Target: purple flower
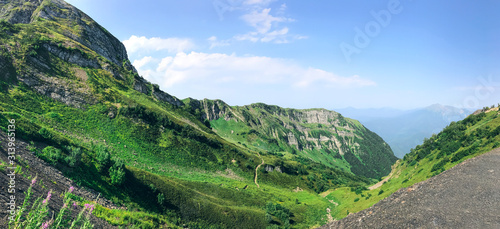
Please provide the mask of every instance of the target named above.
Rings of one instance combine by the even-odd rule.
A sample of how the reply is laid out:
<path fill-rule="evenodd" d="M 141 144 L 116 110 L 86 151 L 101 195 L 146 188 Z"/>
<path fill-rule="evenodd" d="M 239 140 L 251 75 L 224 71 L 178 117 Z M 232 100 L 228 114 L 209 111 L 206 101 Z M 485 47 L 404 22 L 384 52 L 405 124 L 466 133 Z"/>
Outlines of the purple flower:
<path fill-rule="evenodd" d="M 69 189 L 69 193 L 72 193 L 74 189 L 74 187 L 72 185 Z"/>
<path fill-rule="evenodd" d="M 36 182 L 36 176 L 31 182 L 31 186 L 33 186 Z"/>
<path fill-rule="evenodd" d="M 90 205 L 89 214 L 92 214 L 92 212 L 94 209 L 94 205 Z"/>
<path fill-rule="evenodd" d="M 73 202 L 73 206 L 75 210 L 77 207 L 77 206 L 76 202 Z"/>
<path fill-rule="evenodd" d="M 85 204 L 84 207 L 85 209 L 89 209 L 89 214 L 92 214 L 92 210 L 93 211 L 95 206 L 92 204 Z"/>
<path fill-rule="evenodd" d="M 67 203 L 64 203 L 63 208 L 66 208 L 67 207 Z"/>
<path fill-rule="evenodd" d="M 43 200 L 43 204 L 49 203 L 47 202 L 50 201 L 52 193 L 51 195 L 51 191 L 49 191 L 45 200 Z"/>
<path fill-rule="evenodd" d="M 44 223 L 43 223 L 40 228 L 43 229 L 47 229 L 48 228 L 50 224 L 49 225 L 49 221 L 48 221 Z"/>

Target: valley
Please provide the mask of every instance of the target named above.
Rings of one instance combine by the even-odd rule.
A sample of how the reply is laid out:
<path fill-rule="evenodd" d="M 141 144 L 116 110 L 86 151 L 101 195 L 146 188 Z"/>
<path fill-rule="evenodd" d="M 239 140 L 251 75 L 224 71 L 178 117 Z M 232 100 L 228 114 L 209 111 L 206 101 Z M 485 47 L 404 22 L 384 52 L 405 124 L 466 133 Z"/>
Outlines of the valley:
<path fill-rule="evenodd" d="M 159 85 L 150 82 L 141 76 L 129 59 L 126 48 L 117 38 L 82 11 L 62 0 L 20 0 L 0 2 L 0 183 L 0 204 L 8 205 L 11 192 L 3 185 L 9 182 L 11 170 L 16 172 L 17 191 L 15 197 L 21 210 L 17 218 L 12 220 L 7 211 L 0 211 L 0 224 L 15 228 L 22 228 L 32 221 L 32 228 L 70 228 L 73 222 L 86 229 L 90 223 L 96 228 L 189 228 L 193 229 L 244 228 L 315 228 L 327 225 L 349 225 L 356 212 L 366 213 L 368 207 L 377 208 L 417 183 L 429 179 L 429 183 L 461 168 L 451 169 L 456 165 L 500 146 L 500 120 L 498 108 L 486 108 L 450 124 L 440 132 L 427 139 L 398 160 L 390 145 L 363 123 L 338 112 L 321 108 L 295 109 L 262 103 L 234 106 L 220 100 L 179 99 L 161 90 Z M 14 147 L 18 153 L 10 158 L 9 149 Z M 11 123 L 15 123 L 15 140 L 11 134 Z M 29 206 L 43 210 L 30 212 Z M 496 155 L 495 151 L 478 159 Z M 66 218 L 55 223 L 66 212 Z M 77 221 L 85 213 L 85 221 Z"/>

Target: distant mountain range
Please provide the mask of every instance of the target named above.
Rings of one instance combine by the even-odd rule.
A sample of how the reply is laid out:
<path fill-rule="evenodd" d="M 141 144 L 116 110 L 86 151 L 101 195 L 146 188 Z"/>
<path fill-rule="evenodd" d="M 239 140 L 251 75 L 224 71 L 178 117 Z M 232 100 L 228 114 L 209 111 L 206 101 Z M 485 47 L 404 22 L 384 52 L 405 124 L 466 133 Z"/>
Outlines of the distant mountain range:
<path fill-rule="evenodd" d="M 439 132 L 453 121 L 458 121 L 463 119 L 473 112 L 472 110 L 463 109 L 450 106 L 446 106 L 439 104 L 435 104 L 428 107 L 410 110 L 401 110 L 390 108 L 368 109 L 357 109 L 352 107 L 341 109 L 334 109 L 338 112 L 345 116 L 359 120 L 365 126 L 382 137 L 391 147 L 394 153 L 397 157 L 402 158 L 405 154 L 410 152 L 410 149 L 422 143 L 425 138 L 428 138 Z"/>

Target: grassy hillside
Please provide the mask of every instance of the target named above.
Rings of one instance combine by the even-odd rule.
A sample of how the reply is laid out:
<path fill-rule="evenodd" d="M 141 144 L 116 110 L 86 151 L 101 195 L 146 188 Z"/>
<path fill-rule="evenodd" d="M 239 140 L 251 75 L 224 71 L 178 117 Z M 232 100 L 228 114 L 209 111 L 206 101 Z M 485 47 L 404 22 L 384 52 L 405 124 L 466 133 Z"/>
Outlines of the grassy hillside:
<path fill-rule="evenodd" d="M 391 174 L 382 181 L 380 187 L 369 190 L 368 187 L 354 188 L 342 187 L 330 192 L 323 193 L 327 199 L 333 200 L 339 205 L 333 212 L 334 218 L 342 218 L 351 212 L 356 212 L 367 208 L 388 196 L 403 187 L 407 187 L 436 175 L 470 158 L 480 155 L 500 146 L 500 113 L 497 108 L 485 108 L 482 112 L 475 114 L 469 116 L 463 120 L 457 122 L 453 122 L 445 128 L 438 134 L 427 139 L 394 165 Z"/>
<path fill-rule="evenodd" d="M 246 106 L 230 106 L 221 101 L 184 99 L 186 109 L 210 125 L 217 134 L 229 142 L 263 152 L 262 154 L 279 154 L 289 159 L 302 160 L 311 160 L 329 167 L 371 178 L 377 178 L 387 175 L 390 171 L 390 167 L 396 160 L 389 146 L 377 135 L 366 128 L 358 121 L 344 117 L 336 112 L 323 109 L 313 109 L 301 110 L 286 108 L 259 103 Z"/>
<path fill-rule="evenodd" d="M 389 155 L 384 161 L 386 168 L 391 159 L 390 149 L 374 134 L 365 129 L 356 121 L 341 117 L 327 121 L 331 126 L 324 127 L 314 122 L 297 124 L 296 118 L 285 120 L 283 114 L 274 114 L 272 109 L 296 114 L 309 112 L 257 104 L 239 109 L 234 114 L 243 116 L 247 124 L 219 119 L 201 119 L 201 114 L 179 100 L 159 90 L 157 86 L 142 79 L 128 61 L 123 45 L 90 18 L 61 0 L 2 2 L 0 28 L 0 127 L 5 133 L 9 120 L 16 119 L 16 137 L 30 145 L 25 148 L 45 161 L 81 186 L 91 188 L 124 209 L 111 209 L 101 206 L 96 207 L 95 215 L 117 226 L 148 228 L 168 227 L 217 228 L 308 228 L 320 225 L 327 221 L 327 208 L 334 209 L 334 204 L 317 193 L 333 188 L 366 186 L 370 181 L 361 169 L 368 166 L 378 177 L 389 171 L 383 166 L 377 167 L 372 158 L 382 154 Z M 324 131 L 325 127 L 335 129 L 339 142 L 348 141 L 341 149 L 344 153 L 322 150 L 316 144 L 294 128 L 306 128 L 312 139 L 335 135 Z M 282 135 L 287 129 L 297 135 L 297 144 L 291 145 Z M 293 124 L 292 128 L 286 128 L 281 125 L 283 121 Z M 350 138 L 340 135 L 348 132 L 358 137 Z M 272 127 L 279 133 L 273 142 Z M 234 128 L 236 136 L 229 135 Z"/>

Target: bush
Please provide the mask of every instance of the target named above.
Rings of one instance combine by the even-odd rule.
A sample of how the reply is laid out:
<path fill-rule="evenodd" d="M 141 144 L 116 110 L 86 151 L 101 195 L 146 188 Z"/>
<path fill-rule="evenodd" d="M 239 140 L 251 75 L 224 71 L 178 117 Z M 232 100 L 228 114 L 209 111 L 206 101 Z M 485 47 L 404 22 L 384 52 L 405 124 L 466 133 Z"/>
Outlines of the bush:
<path fill-rule="evenodd" d="M 355 197 L 354 202 L 358 202 L 360 199 L 361 198 L 356 198 Z"/>
<path fill-rule="evenodd" d="M 100 172 L 105 171 L 108 169 L 111 163 L 110 154 L 107 149 L 107 148 L 103 147 L 105 146 L 99 145 L 96 150 L 96 154 L 97 168 Z"/>
<path fill-rule="evenodd" d="M 69 147 L 70 154 L 65 158 L 66 163 L 71 167 L 76 167 L 79 163 L 81 161 L 81 157 L 82 153 L 81 149 L 77 147 Z"/>
<path fill-rule="evenodd" d="M 384 192 L 384 190 L 380 190 L 378 194 L 379 195 L 383 194 Z"/>
<path fill-rule="evenodd" d="M 159 193 L 157 196 L 157 198 L 158 204 L 163 205 L 163 204 L 165 200 L 165 198 L 163 193 Z"/>
<path fill-rule="evenodd" d="M 56 165 L 61 158 L 62 160 L 62 151 L 52 146 L 48 146 L 42 150 L 41 158 L 53 165 Z"/>
<path fill-rule="evenodd" d="M 120 159 L 115 159 L 113 165 L 109 170 L 109 174 L 111 179 L 111 184 L 116 185 L 120 185 L 124 183 L 125 177 L 125 167 L 123 161 Z"/>
<path fill-rule="evenodd" d="M 38 133 L 44 138 L 48 140 L 51 140 L 53 136 L 52 134 L 49 130 L 44 127 L 40 129 Z"/>
<path fill-rule="evenodd" d="M 448 163 L 449 160 L 448 157 L 444 157 L 442 160 L 435 164 L 434 165 L 431 170 L 431 172 L 437 171 L 440 170 L 444 170 L 444 165 Z"/>

